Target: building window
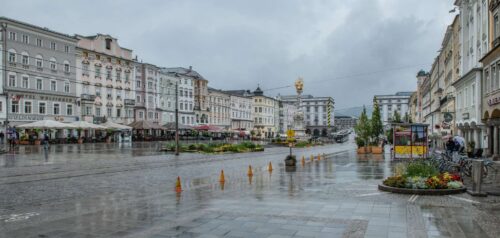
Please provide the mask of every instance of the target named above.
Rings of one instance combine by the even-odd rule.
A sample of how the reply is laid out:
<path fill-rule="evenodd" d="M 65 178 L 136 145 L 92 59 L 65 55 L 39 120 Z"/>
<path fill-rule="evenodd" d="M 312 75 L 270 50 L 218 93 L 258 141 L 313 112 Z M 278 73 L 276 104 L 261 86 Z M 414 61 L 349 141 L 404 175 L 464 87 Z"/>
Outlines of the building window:
<path fill-rule="evenodd" d="M 67 104 L 66 106 L 67 112 L 65 113 L 69 116 L 71 116 L 73 111 L 73 108 L 71 104 Z"/>
<path fill-rule="evenodd" d="M 9 75 L 9 86 L 12 87 L 16 87 L 16 83 L 17 79 L 16 81 L 16 76 L 14 75 Z"/>
<path fill-rule="evenodd" d="M 85 115 L 91 115 L 92 113 L 92 107 L 88 106 L 86 106 L 85 109 Z"/>
<path fill-rule="evenodd" d="M 121 109 L 117 108 L 116 111 L 116 117 L 121 117 Z"/>
<path fill-rule="evenodd" d="M 38 78 L 36 80 L 36 89 L 38 90 L 42 90 L 43 88 L 42 79 Z"/>
<path fill-rule="evenodd" d="M 39 106 L 38 110 L 39 114 L 46 114 L 46 103 L 44 102 L 39 102 Z"/>
<path fill-rule="evenodd" d="M 153 112 L 148 112 L 148 119 L 153 119 Z"/>
<path fill-rule="evenodd" d="M 82 67 L 82 75 L 87 75 L 88 77 L 89 73 L 89 65 L 87 64 L 83 64 Z"/>
<path fill-rule="evenodd" d="M 33 113 L 32 112 L 32 102 L 30 102 L 26 101 L 25 103 L 24 101 L 24 113 L 29 114 Z"/>
<path fill-rule="evenodd" d="M 148 89 L 152 89 L 153 87 L 153 83 L 152 82 L 148 82 Z M 181 96 L 182 96 L 182 95 L 181 94 Z"/>
<path fill-rule="evenodd" d="M 22 87 L 25 88 L 29 88 L 29 77 L 27 76 L 23 76 L 22 79 Z"/>
<path fill-rule="evenodd" d="M 107 109 L 107 116 L 111 118 L 112 116 L 112 109 L 113 108 L 109 107 Z"/>
<path fill-rule="evenodd" d="M 116 79 L 117 81 L 121 81 L 121 74 L 118 70 L 116 73 Z"/>
<path fill-rule="evenodd" d="M 23 52 L 22 55 L 22 64 L 27 65 L 29 65 L 29 55 L 25 52 Z"/>
<path fill-rule="evenodd" d="M 57 89 L 57 84 L 55 80 L 51 80 L 50 84 L 50 88 L 52 91 L 56 91 Z"/>
<path fill-rule="evenodd" d="M 51 42 L 51 44 L 50 45 L 52 50 L 56 50 L 56 43 L 55 42 Z"/>
<path fill-rule="evenodd" d="M 108 38 L 106 39 L 105 40 L 105 46 L 107 50 L 111 50 L 111 45 L 112 39 Z"/>
<path fill-rule="evenodd" d="M 11 112 L 14 113 L 19 113 L 19 101 L 12 101 L 11 106 Z"/>
<path fill-rule="evenodd" d="M 23 35 L 22 38 L 22 42 L 26 44 L 29 44 L 29 36 L 27 35 Z"/>
<path fill-rule="evenodd" d="M 136 83 L 136 87 L 139 88 L 141 87 L 141 81 L 137 80 Z"/>
<path fill-rule="evenodd" d="M 69 93 L 70 91 L 70 84 L 69 80 L 66 80 L 64 84 L 64 92 Z"/>
<path fill-rule="evenodd" d="M 17 35 L 15 32 L 9 32 L 9 40 L 11 40 L 16 41 Z"/>
<path fill-rule="evenodd" d="M 471 93 L 471 106 L 474 106 L 475 104 L 475 99 L 476 101 L 475 94 L 475 84 L 472 84 Z"/>
<path fill-rule="evenodd" d="M 106 72 L 106 79 L 107 79 L 111 80 L 112 74 L 112 73 L 110 69 L 109 68 Z"/>
<path fill-rule="evenodd" d="M 96 78 L 101 77 L 101 67 L 100 66 L 96 66 L 95 69 L 95 76 Z"/>
<path fill-rule="evenodd" d="M 59 115 L 60 113 L 60 104 L 54 103 L 53 112 L 54 115 Z"/>
<path fill-rule="evenodd" d="M 37 38 L 36 43 L 37 41 L 37 46 L 40 47 L 42 47 L 43 42 L 42 39 Z"/>
<path fill-rule="evenodd" d="M 100 107 L 96 107 L 96 116 L 100 117 L 101 115 L 101 108 Z"/>
<path fill-rule="evenodd" d="M 56 60 L 55 58 L 51 58 L 50 61 L 50 68 L 53 70 L 57 70 Z"/>
<path fill-rule="evenodd" d="M 100 87 L 96 87 L 95 92 L 96 92 L 96 96 L 101 96 L 101 88 Z"/>
<path fill-rule="evenodd" d="M 144 112 L 140 111 L 139 114 L 139 118 L 142 119 L 144 118 Z"/>
<path fill-rule="evenodd" d="M 41 55 L 37 55 L 36 58 L 36 65 L 38 68 L 42 68 L 43 66 L 43 57 Z"/>
<path fill-rule="evenodd" d="M 126 72 L 125 75 L 125 82 L 129 82 L 130 75 L 131 74 Z"/>
<path fill-rule="evenodd" d="M 16 62 L 16 52 L 13 50 L 9 50 L 9 62 L 14 63 Z"/>
<path fill-rule="evenodd" d="M 69 53 L 69 46 L 66 45 L 64 49 L 65 52 L 68 53 Z"/>
<path fill-rule="evenodd" d="M 68 73 L 70 72 L 70 67 L 69 62 L 64 62 L 64 71 Z"/>

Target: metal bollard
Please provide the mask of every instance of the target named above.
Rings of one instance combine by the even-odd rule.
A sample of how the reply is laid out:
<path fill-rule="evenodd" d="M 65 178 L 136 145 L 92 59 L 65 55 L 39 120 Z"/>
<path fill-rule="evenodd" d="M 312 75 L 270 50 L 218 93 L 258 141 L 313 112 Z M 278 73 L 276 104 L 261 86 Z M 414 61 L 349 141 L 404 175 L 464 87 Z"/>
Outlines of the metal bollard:
<path fill-rule="evenodd" d="M 482 190 L 481 188 L 483 176 L 483 171 L 484 161 L 482 160 L 473 160 L 472 165 L 472 189 L 469 193 L 474 196 L 483 196 L 487 195 L 485 193 L 480 190 Z"/>

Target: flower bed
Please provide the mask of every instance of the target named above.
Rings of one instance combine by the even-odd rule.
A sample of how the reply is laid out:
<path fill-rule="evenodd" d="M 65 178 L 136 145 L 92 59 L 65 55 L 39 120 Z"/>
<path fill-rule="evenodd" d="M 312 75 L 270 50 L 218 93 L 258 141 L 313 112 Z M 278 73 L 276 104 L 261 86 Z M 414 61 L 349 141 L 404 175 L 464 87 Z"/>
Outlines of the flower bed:
<path fill-rule="evenodd" d="M 402 163 L 395 167 L 395 176 L 389 177 L 383 181 L 383 185 L 379 185 L 379 190 L 400 193 L 412 194 L 433 195 L 440 195 L 464 192 L 465 190 L 461 177 L 457 174 L 451 174 L 447 172 L 443 173 L 439 173 L 437 169 L 434 165 L 425 161 L 416 161 L 406 164 Z"/>
<path fill-rule="evenodd" d="M 216 153 L 231 152 L 235 153 L 254 152 L 264 151 L 264 149 L 261 145 L 255 144 L 251 142 L 241 142 L 243 143 L 235 144 L 220 143 L 200 144 L 180 145 L 179 148 L 180 152 L 193 152 Z M 175 143 L 168 143 L 161 151 L 175 151 Z"/>

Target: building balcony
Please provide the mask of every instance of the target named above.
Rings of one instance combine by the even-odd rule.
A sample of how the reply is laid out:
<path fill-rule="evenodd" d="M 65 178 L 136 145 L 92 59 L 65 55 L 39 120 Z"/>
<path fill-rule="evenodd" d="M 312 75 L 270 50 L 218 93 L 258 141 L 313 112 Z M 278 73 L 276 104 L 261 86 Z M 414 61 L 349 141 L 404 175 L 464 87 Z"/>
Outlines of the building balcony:
<path fill-rule="evenodd" d="M 129 106 L 134 106 L 136 104 L 135 100 L 131 99 L 124 99 L 124 105 Z"/>
<path fill-rule="evenodd" d="M 81 100 L 84 101 L 94 101 L 96 97 L 96 95 L 86 94 L 81 94 Z"/>

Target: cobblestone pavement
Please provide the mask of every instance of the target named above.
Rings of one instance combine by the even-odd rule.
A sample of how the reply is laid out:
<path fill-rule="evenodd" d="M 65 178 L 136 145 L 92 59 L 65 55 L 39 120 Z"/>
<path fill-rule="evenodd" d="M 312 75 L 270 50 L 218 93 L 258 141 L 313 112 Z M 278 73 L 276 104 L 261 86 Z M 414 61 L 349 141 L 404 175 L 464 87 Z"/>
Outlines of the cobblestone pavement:
<path fill-rule="evenodd" d="M 477 198 L 464 194 L 449 196 L 417 196 L 386 193 L 377 190 L 377 184 L 392 173 L 391 162 L 383 156 L 359 156 L 355 154 L 354 144 L 348 143 L 293 150 L 300 157 L 305 155 L 308 161 L 303 167 L 300 163 L 295 171 L 287 171 L 282 161 L 288 152 L 288 148 L 267 148 L 265 152 L 221 155 L 182 154 L 178 157 L 157 151 L 158 143 L 136 143 L 132 145 L 99 144 L 91 145 L 53 146 L 48 154 L 34 147 L 24 147 L 18 152 L 0 156 L 0 237 L 369 237 L 497 237 L 500 232 L 500 200 L 496 197 Z M 329 157 L 310 163 L 310 154 L 328 153 Z M 181 176 L 183 189 L 180 194 L 174 191 L 176 177 Z M 225 184 L 219 184 L 220 169 L 225 171 Z M 252 165 L 255 173 L 250 179 L 247 175 L 248 165 Z M 265 168 L 270 161 L 275 169 L 270 173 Z"/>

